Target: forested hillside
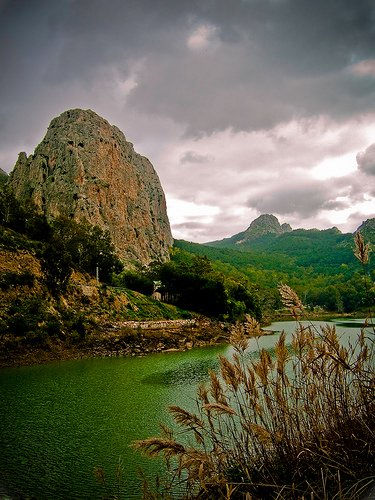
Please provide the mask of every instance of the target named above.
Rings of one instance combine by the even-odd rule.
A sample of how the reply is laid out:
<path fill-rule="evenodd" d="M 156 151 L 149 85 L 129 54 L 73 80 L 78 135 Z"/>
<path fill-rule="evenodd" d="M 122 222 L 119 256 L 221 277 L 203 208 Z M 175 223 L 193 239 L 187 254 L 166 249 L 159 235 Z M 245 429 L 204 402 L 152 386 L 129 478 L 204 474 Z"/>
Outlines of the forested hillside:
<path fill-rule="evenodd" d="M 286 283 L 295 289 L 303 299 L 306 306 L 313 309 L 318 307 L 328 311 L 351 312 L 365 308 L 374 303 L 375 295 L 373 284 L 375 273 L 374 263 L 370 261 L 364 270 L 353 254 L 353 235 L 343 235 L 332 230 L 321 231 L 307 230 L 299 230 L 277 236 L 265 235 L 258 239 L 252 249 L 235 250 L 230 248 L 220 248 L 183 241 L 175 241 L 176 248 L 198 255 L 207 257 L 213 261 L 215 269 L 238 278 L 242 275 L 257 287 L 263 308 L 270 312 L 280 307 L 277 288 L 280 283 Z"/>

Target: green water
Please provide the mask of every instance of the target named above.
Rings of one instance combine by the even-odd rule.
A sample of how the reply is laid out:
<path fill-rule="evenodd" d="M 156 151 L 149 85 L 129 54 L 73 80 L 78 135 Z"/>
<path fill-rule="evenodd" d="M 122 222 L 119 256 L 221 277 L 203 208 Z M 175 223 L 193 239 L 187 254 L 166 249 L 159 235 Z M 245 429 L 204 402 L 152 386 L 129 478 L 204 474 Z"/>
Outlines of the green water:
<path fill-rule="evenodd" d="M 197 384 L 207 379 L 207 370 L 218 368 L 217 357 L 221 353 L 230 356 L 231 348 L 227 346 L 217 346 L 181 352 L 156 354 L 140 358 L 110 358 L 67 361 L 38 366 L 3 369 L 0 374 L 0 496 L 6 493 L 11 497 L 27 497 L 65 499 L 82 498 L 100 498 L 104 492 L 94 479 L 93 470 L 98 464 L 105 468 L 109 484 L 114 484 L 115 469 L 120 457 L 123 464 L 123 498 L 139 498 L 139 482 L 136 471 L 141 467 L 150 475 L 160 470 L 162 464 L 144 458 L 128 446 L 133 440 L 147 437 L 158 433 L 158 422 L 172 423 L 166 409 L 168 405 L 176 404 L 192 410 Z M 355 338 L 360 326 L 360 320 L 348 321 L 343 325 L 337 320 L 338 330 L 345 342 Z M 275 334 L 252 342 L 250 349 L 254 354 L 260 346 L 272 350 L 279 335 Z M 295 326 L 293 322 L 273 323 L 267 328 L 274 331 L 284 329 L 289 339 Z"/>

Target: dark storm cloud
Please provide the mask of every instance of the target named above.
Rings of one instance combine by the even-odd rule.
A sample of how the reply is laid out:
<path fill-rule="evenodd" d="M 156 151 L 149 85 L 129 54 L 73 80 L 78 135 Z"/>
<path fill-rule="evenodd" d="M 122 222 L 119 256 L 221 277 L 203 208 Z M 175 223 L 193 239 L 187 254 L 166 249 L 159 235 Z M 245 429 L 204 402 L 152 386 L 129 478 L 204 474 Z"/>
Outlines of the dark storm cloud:
<path fill-rule="evenodd" d="M 364 78 L 347 70 L 350 65 L 375 56 L 374 3 L 369 0 L 316 0 L 288 0 L 277 2 L 269 0 L 233 1 L 228 8 L 227 0 L 188 1 L 156 0 L 63 0 L 56 2 L 45 0 L 14 0 L 3 3 L 0 24 L 0 55 L 2 63 L 0 90 L 8 120 L 6 136 L 11 136 L 18 130 L 25 135 L 21 121 L 44 120 L 52 106 L 61 111 L 98 80 L 112 77 L 109 69 L 114 68 L 124 79 L 128 76 L 135 61 L 144 61 L 138 76 L 137 85 L 130 94 L 128 105 L 136 111 L 152 115 L 164 116 L 187 126 L 190 133 L 195 134 L 232 127 L 243 130 L 272 127 L 275 123 L 297 116 L 308 116 L 326 113 L 341 117 L 373 108 L 375 88 L 373 77 Z M 205 25 L 210 33 L 202 43 L 188 44 L 189 37 Z"/>
<path fill-rule="evenodd" d="M 373 25 L 374 5 L 369 2 L 303 1 L 270 2 L 263 1 L 234 2 L 229 13 L 227 2 L 203 2 L 198 16 L 199 22 L 216 28 L 217 46 L 206 50 L 190 50 L 179 43 L 174 50 L 150 56 L 142 79 L 130 98 L 131 104 L 151 113 L 164 114 L 186 124 L 190 133 L 209 132 L 227 127 L 245 130 L 271 127 L 276 123 L 297 116 L 309 116 L 325 113 L 341 118 L 373 108 L 375 86 L 372 78 L 363 78 L 347 70 L 352 63 L 373 57 L 375 44 Z"/>
<path fill-rule="evenodd" d="M 375 175 L 375 144 L 370 145 L 365 151 L 359 152 L 356 158 L 359 170 L 366 174 L 371 175 Z"/>
<path fill-rule="evenodd" d="M 364 201 L 364 187 L 353 177 L 346 179 L 352 184 L 345 191 L 338 180 L 330 183 L 314 180 L 308 172 L 322 160 L 365 148 L 356 124 L 375 113 L 375 3 L 371 0 L 173 0 L 0 0 L 0 166 L 9 171 L 20 150 L 30 153 L 42 138 L 51 118 L 72 107 L 91 108 L 121 128 L 138 149 L 154 162 L 169 197 L 220 208 L 213 231 L 230 231 L 230 224 L 242 224 L 247 199 L 252 217 L 259 211 L 294 214 L 295 219 L 324 210 L 339 210 L 352 201 Z M 348 140 L 333 140 L 329 133 L 321 142 L 312 132 L 303 133 L 298 129 L 321 121 L 339 132 L 342 125 Z M 373 170 L 369 153 L 364 151 L 358 162 L 358 175 L 368 179 Z M 224 221 L 223 215 L 230 205 L 236 205 L 229 222 Z M 204 234 L 204 223 L 184 230 Z M 287 131 L 285 138 L 277 129 L 284 126 Z M 301 144 L 292 139 L 294 135 L 301 138 Z M 365 184 L 368 193 L 370 183 Z"/>

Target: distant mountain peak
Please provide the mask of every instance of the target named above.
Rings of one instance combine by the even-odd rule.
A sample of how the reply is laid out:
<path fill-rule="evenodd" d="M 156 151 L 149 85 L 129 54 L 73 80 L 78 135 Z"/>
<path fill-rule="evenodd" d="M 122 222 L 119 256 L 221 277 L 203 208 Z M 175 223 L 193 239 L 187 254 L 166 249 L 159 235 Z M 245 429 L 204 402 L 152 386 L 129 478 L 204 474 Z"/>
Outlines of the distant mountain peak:
<path fill-rule="evenodd" d="M 244 233 L 246 239 L 258 237 L 269 233 L 278 235 L 293 230 L 289 224 L 285 223 L 281 225 L 277 217 L 272 214 L 263 214 L 251 222 L 250 226 L 248 227 Z"/>
<path fill-rule="evenodd" d="M 231 244 L 240 245 L 252 242 L 263 236 L 270 235 L 278 236 L 292 231 L 290 224 L 284 223 L 281 226 L 277 217 L 272 214 L 262 214 L 251 222 L 250 226 L 244 231 L 219 241 L 207 243 L 207 244 L 222 245 Z"/>
<path fill-rule="evenodd" d="M 296 249 L 305 248 L 308 252 L 312 245 L 319 245 L 322 241 L 326 246 L 328 241 L 333 247 L 339 243 L 345 246 L 347 243 L 351 246 L 353 237 L 350 233 L 344 234 L 335 226 L 325 229 L 292 229 L 290 225 L 286 223 L 280 224 L 278 218 L 271 214 L 263 214 L 251 222 L 246 230 L 224 239 L 205 243 L 205 245 L 221 248 L 229 248 L 241 250 L 247 250 L 251 249 L 256 250 L 277 251 L 281 253 L 293 254 Z M 375 244 L 375 218 L 370 218 L 363 222 L 355 232 L 360 231 L 363 235 L 366 241 Z"/>

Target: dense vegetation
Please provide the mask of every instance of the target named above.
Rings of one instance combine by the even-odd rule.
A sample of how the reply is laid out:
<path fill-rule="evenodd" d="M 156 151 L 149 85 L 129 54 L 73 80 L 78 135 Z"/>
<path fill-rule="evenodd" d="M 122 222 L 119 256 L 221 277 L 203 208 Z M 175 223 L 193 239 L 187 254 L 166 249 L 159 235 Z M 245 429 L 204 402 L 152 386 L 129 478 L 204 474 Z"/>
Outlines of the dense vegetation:
<path fill-rule="evenodd" d="M 10 190 L 4 187 L 0 194 L 0 243 L 7 248 L 32 250 L 41 261 L 44 271 L 46 284 L 50 291 L 55 294 L 62 293 L 66 288 L 70 276 L 73 270 L 95 274 L 97 266 L 100 271 L 100 280 L 109 283 L 113 273 L 122 270 L 122 265 L 117 257 L 108 232 L 104 232 L 99 227 L 77 222 L 65 217 L 59 217 L 50 222 L 30 204 L 25 206 L 18 202 Z"/>
<path fill-rule="evenodd" d="M 175 247 L 189 253 L 209 258 L 215 270 L 223 273 L 236 279 L 245 278 L 257 287 L 261 308 L 265 314 L 281 308 L 281 303 L 277 291 L 277 286 L 281 283 L 286 283 L 297 291 L 306 306 L 310 309 L 323 310 L 335 312 L 349 312 L 365 310 L 375 302 L 375 291 L 374 286 L 375 270 L 374 263 L 369 262 L 364 271 L 353 255 L 353 237 L 344 247 L 340 245 L 336 246 L 327 235 L 327 231 L 306 231 L 315 242 L 308 252 L 305 244 L 299 247 L 297 242 L 288 249 L 288 254 L 270 251 L 269 253 L 252 249 L 240 251 L 229 248 L 219 248 L 182 241 L 175 241 Z M 332 266 L 332 262 L 336 262 L 336 270 Z M 277 237 L 280 239 L 292 233 Z M 303 258 L 298 258 L 298 254 L 303 254 Z M 335 237 L 344 236 L 334 233 Z M 328 245 L 327 238 L 333 245 Z"/>
<path fill-rule="evenodd" d="M 348 267 L 348 273 L 356 268 L 357 264 L 353 256 L 352 250 L 353 246 L 353 235 L 349 233 L 343 234 L 337 228 L 325 229 L 327 230 L 309 229 L 299 229 L 281 234 L 268 233 L 261 236 L 255 237 L 240 243 L 233 242 L 231 237 L 225 240 L 209 243 L 206 245 L 217 248 L 225 248 L 238 251 L 251 252 L 257 254 L 266 253 L 267 255 L 288 256 L 292 258 L 295 265 L 301 267 L 311 267 L 316 273 L 331 274 L 337 274 L 337 263 Z M 363 234 L 369 241 L 375 242 L 375 235 L 364 229 Z"/>
<path fill-rule="evenodd" d="M 171 254 L 171 261 L 164 263 L 155 263 L 149 267 L 139 268 L 135 271 L 126 270 L 114 278 L 114 282 L 118 285 L 122 284 L 143 293 L 152 293 L 155 283 L 163 299 L 185 309 L 191 310 L 213 318 L 222 319 L 231 321 L 242 320 L 246 314 L 251 314 L 260 320 L 261 312 L 260 301 L 256 287 L 244 276 L 238 276 L 230 275 L 215 268 L 210 260 L 206 257 L 197 255 L 178 249 L 174 249 Z"/>

